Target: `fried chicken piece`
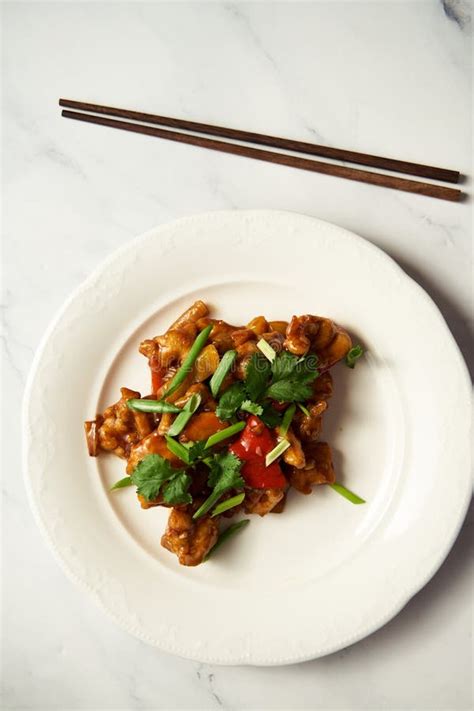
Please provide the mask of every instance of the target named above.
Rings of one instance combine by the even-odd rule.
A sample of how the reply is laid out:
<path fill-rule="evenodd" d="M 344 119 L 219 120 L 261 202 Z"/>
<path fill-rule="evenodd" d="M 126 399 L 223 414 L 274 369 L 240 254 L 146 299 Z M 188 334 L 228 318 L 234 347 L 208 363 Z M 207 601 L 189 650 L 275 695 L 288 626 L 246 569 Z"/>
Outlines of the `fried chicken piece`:
<path fill-rule="evenodd" d="M 186 334 L 186 349 L 189 349 L 189 334 L 194 334 L 193 339 L 197 332 L 196 321 L 208 315 L 208 307 L 201 301 L 197 301 L 188 309 L 171 325 L 166 334 L 142 341 L 138 351 L 147 357 L 152 374 L 154 392 L 160 389 L 164 383 L 173 375 L 176 369 L 180 364 L 185 354 L 181 352 L 184 344 L 176 342 L 180 339 L 179 332 L 184 330 Z M 165 341 L 165 352 L 162 359 L 161 340 Z M 179 333 L 167 338 L 166 337 L 171 330 Z M 169 353 L 174 344 L 174 354 Z M 177 361 L 171 365 L 173 359 L 172 354 Z"/>
<path fill-rule="evenodd" d="M 293 425 L 296 433 L 302 442 L 310 442 L 315 441 L 319 438 L 322 427 L 322 416 L 328 406 L 328 401 L 332 394 L 333 389 L 332 384 L 332 376 L 327 370 L 313 382 L 313 394 L 310 401 L 306 404 L 309 411 L 309 416 L 300 411 L 296 411 L 293 421 Z"/>
<path fill-rule="evenodd" d="M 178 397 L 169 399 L 174 399 L 174 403 L 177 407 L 182 408 L 195 393 L 201 396 L 201 407 L 203 412 L 216 412 L 217 404 L 208 387 L 203 383 L 193 383 L 182 396 L 181 393 L 182 387 L 177 391 Z M 158 428 L 159 434 L 166 435 L 176 416 L 170 413 L 164 413 L 161 418 Z M 200 417 L 196 413 L 195 418 Z M 213 422 L 215 420 L 208 420 Z"/>
<path fill-rule="evenodd" d="M 237 354 L 235 362 L 235 369 L 234 374 L 237 379 L 244 380 L 246 372 L 247 365 L 253 354 L 259 352 L 256 341 L 254 340 L 248 340 L 235 348 Z"/>
<path fill-rule="evenodd" d="M 248 323 L 246 328 L 253 331 L 257 337 L 261 337 L 263 334 L 269 330 L 269 325 L 267 321 L 264 316 L 259 316 L 254 318 Z"/>
<path fill-rule="evenodd" d="M 191 441 L 196 442 L 207 439 L 213 434 L 220 430 L 225 429 L 228 425 L 217 418 L 214 412 L 210 411 L 208 412 L 200 412 L 194 415 L 189 422 L 179 437 L 180 441 L 185 442 Z"/>
<path fill-rule="evenodd" d="M 206 384 L 199 382 L 191 385 L 183 396 L 176 400 L 174 404 L 179 408 L 183 408 L 187 401 L 195 394 L 199 394 L 201 397 L 201 408 L 205 411 L 210 411 L 214 412 L 216 410 L 217 404 Z"/>
<path fill-rule="evenodd" d="M 324 368 L 329 368 L 344 357 L 352 346 L 352 341 L 347 331 L 329 319 L 312 315 L 303 315 L 301 316 L 293 316 L 287 329 L 284 345 L 290 352 L 296 355 L 305 355 L 310 351 L 316 354 L 319 359 L 319 367 Z"/>
<path fill-rule="evenodd" d="M 149 509 L 158 506 L 170 507 L 170 505 L 165 503 L 161 494 L 157 498 L 153 500 L 148 500 L 142 494 L 137 494 L 137 498 L 140 503 L 142 509 Z"/>
<path fill-rule="evenodd" d="M 189 323 L 197 323 L 202 318 L 207 316 L 209 312 L 207 305 L 202 300 L 197 300 L 182 314 L 176 319 L 170 327 L 170 329 L 177 329 Z"/>
<path fill-rule="evenodd" d="M 305 450 L 306 454 L 307 464 L 305 469 L 299 469 L 293 468 L 289 476 L 290 484 L 301 493 L 306 494 L 310 494 L 314 485 L 335 483 L 336 479 L 332 458 L 331 450 L 328 444 L 324 442 L 315 442 L 306 446 Z"/>
<path fill-rule="evenodd" d="M 271 321 L 270 323 L 269 321 L 269 326 L 272 331 L 276 331 L 284 336 L 286 335 L 286 330 L 288 326 L 288 322 L 286 321 Z"/>
<path fill-rule="evenodd" d="M 213 328 L 209 336 L 209 342 L 215 346 L 220 355 L 224 354 L 228 350 L 233 349 L 234 345 L 232 339 L 232 335 L 235 331 L 240 329 L 221 320 L 206 318 L 200 318 L 197 324 L 199 331 L 203 330 L 208 325 L 212 324 Z"/>
<path fill-rule="evenodd" d="M 256 341 L 256 335 L 254 331 L 249 328 L 242 328 L 234 331 L 231 335 L 234 347 L 238 347 L 249 341 Z"/>
<path fill-rule="evenodd" d="M 274 330 L 265 333 L 261 336 L 273 349 L 276 353 L 280 353 L 283 349 L 284 344 L 285 340 L 285 336 L 278 331 Z"/>
<path fill-rule="evenodd" d="M 285 492 L 282 499 L 274 506 L 270 512 L 270 513 L 277 514 L 283 513 L 283 512 L 285 508 L 287 497 L 287 492 Z"/>
<path fill-rule="evenodd" d="M 220 362 L 219 354 L 214 344 L 208 344 L 203 349 L 196 359 L 194 366 L 194 380 L 197 382 L 203 382 L 213 375 Z"/>
<path fill-rule="evenodd" d="M 274 510 L 285 497 L 285 491 L 282 489 L 247 489 L 244 504 L 245 512 L 251 514 L 256 514 L 263 516 Z"/>
<path fill-rule="evenodd" d="M 180 564 L 187 566 L 195 566 L 201 563 L 205 556 L 216 542 L 218 535 L 218 524 L 215 518 L 204 516 L 194 521 L 190 510 L 180 510 L 173 508 L 169 517 L 166 531 L 161 540 L 161 545 L 177 556 Z"/>
<path fill-rule="evenodd" d="M 306 463 L 305 455 L 300 441 L 293 431 L 291 427 L 287 430 L 286 438 L 290 443 L 290 447 L 285 450 L 283 454 L 283 459 L 285 463 L 298 469 L 304 468 Z"/>
<path fill-rule="evenodd" d="M 131 474 L 137 466 L 141 460 L 150 454 L 158 454 L 164 458 L 169 460 L 172 465 L 178 468 L 182 465 L 182 461 L 170 451 L 167 446 L 166 439 L 160 434 L 159 429 L 156 429 L 132 447 L 129 454 L 127 466 L 127 474 Z"/>
<path fill-rule="evenodd" d="M 333 393 L 333 380 L 330 372 L 326 371 L 319 376 L 313 383 L 313 393 L 311 397 L 311 402 L 317 403 L 323 401 L 327 402 L 331 397 Z"/>
<path fill-rule="evenodd" d="M 153 428 L 153 417 L 149 414 L 128 409 L 127 401 L 133 398 L 140 398 L 140 393 L 126 388 L 121 388 L 121 397 L 119 401 L 107 408 L 102 415 L 98 415 L 94 421 L 86 421 L 84 425 L 89 452 L 90 456 L 97 456 L 100 450 L 110 451 L 122 458 L 127 458 L 132 447 L 150 433 Z"/>

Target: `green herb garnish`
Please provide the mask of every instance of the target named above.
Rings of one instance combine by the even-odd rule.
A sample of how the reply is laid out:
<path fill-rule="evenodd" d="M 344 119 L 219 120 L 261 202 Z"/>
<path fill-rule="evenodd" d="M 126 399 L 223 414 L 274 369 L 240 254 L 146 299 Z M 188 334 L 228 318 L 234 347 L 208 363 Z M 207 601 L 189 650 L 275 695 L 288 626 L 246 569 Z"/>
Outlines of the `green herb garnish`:
<path fill-rule="evenodd" d="M 285 351 L 279 354 L 272 363 L 272 381 L 265 391 L 265 396 L 280 402 L 287 401 L 285 402 L 304 401 L 311 397 L 312 393 L 311 383 L 318 377 L 319 373 L 315 366 L 315 355 L 300 358 Z"/>
<path fill-rule="evenodd" d="M 242 493 L 225 500 L 216 506 L 212 513 L 212 517 L 214 517 L 225 512 L 226 511 L 239 505 L 242 503 L 245 497 L 245 493 L 243 491 Z"/>
<path fill-rule="evenodd" d="M 215 455 L 208 463 L 210 470 L 208 481 L 209 487 L 213 489 L 211 494 L 192 516 L 195 519 L 199 518 L 212 508 L 226 491 L 233 488 L 244 488 L 244 481 L 240 474 L 242 463 L 240 459 L 231 452 L 228 451 L 221 454 Z"/>
<path fill-rule="evenodd" d="M 246 400 L 247 396 L 244 384 L 240 382 L 236 382 L 231 385 L 223 394 L 220 399 L 216 412 L 217 417 L 222 420 L 228 420 L 232 418 L 240 408 L 243 402 Z"/>
<path fill-rule="evenodd" d="M 342 496 L 354 504 L 362 504 L 366 503 L 366 501 L 342 485 L 337 483 L 328 485 L 333 489 Z"/>
<path fill-rule="evenodd" d="M 282 415 L 268 402 L 263 405 L 263 411 L 261 415 L 261 419 L 267 427 L 272 428 L 278 427 L 282 421 Z"/>
<path fill-rule="evenodd" d="M 179 471 L 166 483 L 163 489 L 163 498 L 165 502 L 174 505 L 179 505 L 192 503 L 192 497 L 188 492 L 192 480 L 190 476 L 183 471 Z"/>
<path fill-rule="evenodd" d="M 198 393 L 194 393 L 189 399 L 170 427 L 167 434 L 174 437 L 180 434 L 200 405 L 201 403 L 201 395 Z"/>
<path fill-rule="evenodd" d="M 191 370 L 194 363 L 205 344 L 212 330 L 213 326 L 211 323 L 199 333 L 189 351 L 182 364 L 165 390 L 162 396 L 163 398 L 168 397 L 177 390 Z"/>
<path fill-rule="evenodd" d="M 246 424 L 245 422 L 239 422 L 217 432 L 209 437 L 205 445 L 205 449 L 212 447 L 239 432 L 245 428 Z"/>
<path fill-rule="evenodd" d="M 188 453 L 188 458 L 190 465 L 201 459 L 205 456 L 209 456 L 209 454 L 206 450 L 206 440 L 202 440 L 197 442 L 192 442 L 186 443 L 182 445 L 187 449 Z"/>
<path fill-rule="evenodd" d="M 349 368 L 353 369 L 358 359 L 364 354 L 364 350 L 359 344 L 350 349 L 345 358 L 345 363 Z"/>
<path fill-rule="evenodd" d="M 211 555 L 227 540 L 236 533 L 248 525 L 250 521 L 249 519 L 244 519 L 240 521 L 229 526 L 226 530 L 221 533 L 217 541 L 204 558 L 204 561 L 208 560 Z"/>
<path fill-rule="evenodd" d="M 275 356 L 272 362 L 258 353 L 253 353 L 246 367 L 244 383 L 238 382 L 231 385 L 223 394 L 219 401 L 216 413 L 219 418 L 225 420 L 232 419 L 239 409 L 261 416 L 265 424 L 270 427 L 274 427 L 280 424 L 280 417 L 276 411 L 267 409 L 267 405 L 260 402 L 263 397 L 281 402 L 292 402 L 303 401 L 312 396 L 312 382 L 320 375 L 316 368 L 317 358 L 314 354 L 301 358 L 285 351 L 277 354 L 273 351 Z"/>
<path fill-rule="evenodd" d="M 279 432 L 280 436 L 285 437 L 291 424 L 294 415 L 296 410 L 296 406 L 293 402 L 286 410 L 283 417 L 282 422 L 279 428 Z"/>
<path fill-rule="evenodd" d="M 257 402 L 262 395 L 268 383 L 271 373 L 272 366 L 268 360 L 260 355 L 261 354 L 254 353 L 251 357 L 247 365 L 245 373 L 245 389 L 247 393 L 247 397 L 253 402 Z"/>
<path fill-rule="evenodd" d="M 166 502 L 172 504 L 191 503 L 192 497 L 187 492 L 192 479 L 183 470 L 174 468 L 167 459 L 157 454 L 150 454 L 140 461 L 131 476 L 132 483 L 137 487 L 137 493 L 143 496 L 146 500 L 151 501 L 155 500 L 158 496 L 163 486 L 163 497 Z"/>
<path fill-rule="evenodd" d="M 283 439 L 266 455 L 265 459 L 265 463 L 266 467 L 273 463 L 276 459 L 290 447 L 290 443 L 287 439 Z"/>
<path fill-rule="evenodd" d="M 172 404 L 161 400 L 153 400 L 132 398 L 127 401 L 128 408 L 138 411 L 157 413 L 180 413 L 181 411 L 179 408 Z"/>
<path fill-rule="evenodd" d="M 234 362 L 237 354 L 235 350 L 228 350 L 223 356 L 209 383 L 212 395 L 216 397 L 223 382 Z"/>
<path fill-rule="evenodd" d="M 242 404 L 240 408 L 241 410 L 257 416 L 262 415 L 263 411 L 263 406 L 260 405 L 249 400 L 245 400 Z"/>
<path fill-rule="evenodd" d="M 133 485 L 132 477 L 128 476 L 116 482 L 110 489 L 110 491 L 127 487 Z"/>

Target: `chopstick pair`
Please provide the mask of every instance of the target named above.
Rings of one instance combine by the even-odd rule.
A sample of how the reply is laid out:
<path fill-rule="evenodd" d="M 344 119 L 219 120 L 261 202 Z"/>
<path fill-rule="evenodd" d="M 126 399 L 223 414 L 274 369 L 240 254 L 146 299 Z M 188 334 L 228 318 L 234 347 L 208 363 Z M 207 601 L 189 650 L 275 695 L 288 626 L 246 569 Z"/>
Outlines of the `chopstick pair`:
<path fill-rule="evenodd" d="M 183 132 L 188 131 L 303 153 L 310 154 L 431 179 L 455 183 L 459 180 L 459 172 L 440 168 L 299 141 L 164 116 L 60 98 L 59 106 L 81 111 L 62 110 L 63 117 L 160 138 L 186 144 L 310 171 L 451 201 L 459 201 L 462 195 L 460 190 L 417 180 L 413 180 L 312 159 L 252 147 Z M 176 131 L 156 127 L 156 125 L 180 129 Z M 106 116 L 118 117 L 127 121 L 117 120 Z"/>

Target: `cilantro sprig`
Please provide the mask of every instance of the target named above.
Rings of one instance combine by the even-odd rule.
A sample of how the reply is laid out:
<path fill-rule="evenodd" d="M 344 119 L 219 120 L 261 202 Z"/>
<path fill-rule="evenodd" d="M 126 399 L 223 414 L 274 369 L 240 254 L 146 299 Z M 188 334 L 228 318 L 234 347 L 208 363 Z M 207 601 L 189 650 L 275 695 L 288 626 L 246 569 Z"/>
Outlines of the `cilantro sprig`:
<path fill-rule="evenodd" d="M 149 501 L 153 501 L 162 493 L 165 502 L 174 505 L 192 503 L 192 498 L 188 491 L 191 483 L 191 477 L 182 469 L 175 469 L 168 460 L 157 454 L 150 454 L 145 457 L 139 463 L 131 475 L 131 483 L 137 487 L 137 493 Z"/>
<path fill-rule="evenodd" d="M 240 408 L 243 411 L 258 416 L 262 416 L 264 410 L 263 406 L 249 400 L 245 400 L 242 404 Z"/>
<path fill-rule="evenodd" d="M 235 417 L 239 410 L 260 416 L 269 427 L 276 427 L 282 419 L 274 409 L 270 410 L 268 400 L 275 400 L 279 402 L 302 402 L 310 398 L 312 394 L 312 384 L 319 374 L 317 367 L 317 357 L 313 354 L 300 358 L 284 350 L 276 355 L 271 361 L 260 353 L 254 353 L 247 364 L 244 381 L 235 382 L 223 393 L 219 401 L 216 413 L 221 420 L 230 420 Z"/>
<path fill-rule="evenodd" d="M 224 493 L 230 489 L 243 489 L 244 485 L 244 481 L 241 474 L 242 461 L 235 455 L 231 451 L 220 454 L 216 454 L 212 459 L 206 461 L 210 469 L 208 481 L 208 486 L 213 489 L 211 494 L 197 510 L 192 517 L 195 519 L 199 518 L 205 514 L 214 506 Z"/>
<path fill-rule="evenodd" d="M 216 411 L 217 417 L 222 420 L 229 420 L 233 418 L 242 405 L 244 401 L 248 399 L 245 385 L 241 382 L 235 382 L 226 389 L 219 401 Z"/>
<path fill-rule="evenodd" d="M 277 355 L 271 365 L 272 373 L 271 381 L 265 391 L 265 397 L 273 399 L 281 402 L 293 402 L 304 401 L 310 398 L 312 394 L 312 383 L 318 377 L 319 373 L 316 367 L 317 359 L 315 355 L 311 355 L 301 358 L 285 351 Z"/>

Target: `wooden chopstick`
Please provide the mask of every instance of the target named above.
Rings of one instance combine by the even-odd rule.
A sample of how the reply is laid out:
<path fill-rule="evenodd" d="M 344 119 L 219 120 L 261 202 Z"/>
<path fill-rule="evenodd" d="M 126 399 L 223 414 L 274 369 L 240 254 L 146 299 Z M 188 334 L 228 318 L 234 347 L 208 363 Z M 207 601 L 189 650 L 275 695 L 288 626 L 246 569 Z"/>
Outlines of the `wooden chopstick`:
<path fill-rule="evenodd" d="M 61 98 L 59 102 L 60 106 L 87 112 L 154 124 L 247 142 L 339 160 L 426 178 L 448 182 L 457 183 L 460 176 L 458 171 L 451 170 L 352 151 L 300 141 L 202 123 L 147 113 Z"/>
<path fill-rule="evenodd" d="M 373 172 L 302 158 L 296 156 L 268 151 L 184 133 L 177 132 L 140 124 L 117 120 L 91 114 L 62 110 L 62 116 L 67 118 L 155 137 L 227 153 L 324 174 L 423 195 L 451 201 L 459 201 L 462 194 L 460 190 L 434 184 L 400 178 L 384 174 Z"/>

